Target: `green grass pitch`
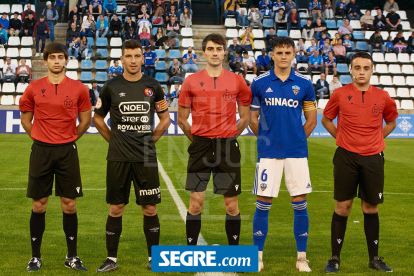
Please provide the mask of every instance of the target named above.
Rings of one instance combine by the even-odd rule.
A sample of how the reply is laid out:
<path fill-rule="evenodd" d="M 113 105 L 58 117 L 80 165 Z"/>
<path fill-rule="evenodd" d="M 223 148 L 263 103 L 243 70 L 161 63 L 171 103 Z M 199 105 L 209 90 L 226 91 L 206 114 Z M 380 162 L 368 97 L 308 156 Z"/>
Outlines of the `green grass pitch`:
<path fill-rule="evenodd" d="M 0 135 L 0 202 L 2 211 L 0 215 L 0 275 L 26 275 L 25 269 L 31 256 L 29 228 L 31 201 L 26 195 L 30 149 L 32 143 L 28 135 Z M 411 266 L 414 250 L 413 220 L 414 192 L 414 141 L 406 139 L 386 139 L 387 147 L 385 151 L 385 202 L 380 207 L 380 254 L 394 270 L 394 275 L 414 275 L 414 270 Z M 88 270 L 84 275 L 94 274 L 106 257 L 105 238 L 105 226 L 109 208 L 105 201 L 106 154 L 108 145 L 100 135 L 85 135 L 78 143 L 84 194 L 77 202 L 79 224 L 78 253 Z M 333 168 L 332 159 L 336 147 L 334 139 L 317 138 L 308 140 L 311 181 L 314 191 L 308 198 L 310 225 L 307 256 L 314 274 L 322 274 L 330 253 L 330 221 L 334 209 L 333 190 Z M 281 195 L 273 203 L 270 213 L 269 232 L 265 246 L 264 259 L 265 270 L 260 273 L 264 275 L 295 275 L 296 248 L 293 233 L 293 212 L 286 189 L 282 183 Z M 142 224 L 142 210 L 136 206 L 133 191 L 123 219 L 123 228 L 118 257 L 119 269 L 110 275 L 149 275 L 154 274 L 146 270 L 147 256 Z M 66 243 L 62 227 L 62 213 L 58 198 L 51 195 L 46 215 L 46 229 L 43 239 L 42 250 L 43 268 L 35 275 L 74 275 L 78 273 L 64 267 Z M 360 200 L 356 199 L 349 220 L 343 248 L 340 275 L 381 275 L 368 269 L 368 257 L 363 226 L 363 215 L 360 208 Z M 255 196 L 251 194 L 253 183 L 256 159 L 255 137 L 239 138 L 243 162 L 242 173 L 242 193 L 239 199 L 242 222 L 241 245 L 252 245 L 252 221 L 255 209 Z M 156 144 L 159 159 L 183 201 L 188 207 L 189 193 L 184 190 L 188 141 L 185 137 L 164 137 Z M 162 202 L 157 208 L 161 223 L 161 244 L 168 245 L 186 244 L 185 225 L 161 176 Z M 210 183 L 203 212 L 202 233 L 208 244 L 227 244 L 224 226 L 225 213 L 222 196 L 213 195 Z M 251 272 L 242 275 L 256 275 Z"/>

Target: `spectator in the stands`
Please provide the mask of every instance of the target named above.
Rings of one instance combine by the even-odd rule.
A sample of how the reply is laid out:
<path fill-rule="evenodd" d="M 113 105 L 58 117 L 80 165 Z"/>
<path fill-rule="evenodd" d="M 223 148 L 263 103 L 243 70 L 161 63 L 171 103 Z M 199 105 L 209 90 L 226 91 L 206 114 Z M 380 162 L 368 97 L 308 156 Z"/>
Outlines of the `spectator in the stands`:
<path fill-rule="evenodd" d="M 238 40 L 237 38 L 233 38 L 233 44 L 230 45 L 227 50 L 228 54 L 228 59 L 230 62 L 235 55 L 235 53 L 241 53 L 243 51 L 242 47 L 238 44 Z"/>
<path fill-rule="evenodd" d="M 105 18 L 103 14 L 102 13 L 99 17 L 99 18 L 96 23 L 96 39 L 100 37 L 105 38 L 108 33 L 109 27 L 107 19 Z"/>
<path fill-rule="evenodd" d="M 89 10 L 90 14 L 94 13 L 98 13 L 101 14 L 102 12 L 102 0 L 92 0 L 90 1 Z"/>
<path fill-rule="evenodd" d="M 33 36 L 35 37 L 36 45 L 36 55 L 34 56 L 39 57 L 41 53 L 42 56 L 43 55 L 44 47 L 45 49 L 46 39 L 47 35 L 49 31 L 49 27 L 46 21 L 45 20 L 45 16 L 43 15 L 42 14 L 39 18 L 39 22 L 37 22 L 34 28 Z M 42 41 L 42 47 L 40 53 L 39 50 L 39 43 L 41 39 Z"/>
<path fill-rule="evenodd" d="M 165 41 L 165 35 L 163 29 L 164 28 L 159 27 L 157 30 L 157 32 L 154 39 L 155 39 L 155 46 L 158 47 L 165 47 L 163 48 L 167 49 L 169 48 Z"/>
<path fill-rule="evenodd" d="M 235 52 L 235 55 L 231 57 L 231 59 L 229 61 L 229 66 L 234 72 L 238 71 L 243 70 L 243 58 L 241 56 L 240 52 Z"/>
<path fill-rule="evenodd" d="M 132 39 L 135 40 L 139 40 L 139 37 L 137 33 L 133 28 L 131 28 L 127 31 L 126 32 L 124 28 L 124 41 L 127 41 Z"/>
<path fill-rule="evenodd" d="M 338 75 L 334 75 L 332 80 L 329 84 L 330 97 L 331 95 L 332 97 L 332 95 L 336 89 L 342 87 L 342 84 L 340 83 Z"/>
<path fill-rule="evenodd" d="M 174 17 L 178 18 L 178 13 L 175 9 L 175 6 L 171 6 L 171 10 L 167 10 L 165 15 L 166 21 L 167 25 L 168 24 L 171 18 L 171 17 L 175 16 Z"/>
<path fill-rule="evenodd" d="M 57 12 L 59 15 L 59 20 L 60 18 L 59 22 L 62 23 L 64 18 L 65 4 L 65 0 L 55 0 L 55 5 Z"/>
<path fill-rule="evenodd" d="M 185 28 L 190 28 L 192 25 L 192 16 L 187 7 L 185 7 L 183 13 L 181 13 L 180 21 L 180 25 Z"/>
<path fill-rule="evenodd" d="M 170 85 L 174 85 L 172 84 L 177 83 L 182 84 L 184 81 L 184 71 L 182 67 L 179 63 L 178 59 L 173 59 L 173 63 L 169 68 L 168 70 L 169 80 Z"/>
<path fill-rule="evenodd" d="M 353 50 L 352 45 L 350 38 L 351 37 L 347 34 L 343 40 L 343 45 L 345 48 L 347 52 L 349 52 Z"/>
<path fill-rule="evenodd" d="M 385 48 L 384 41 L 382 37 L 381 32 L 380 30 L 376 30 L 374 34 L 372 34 L 368 42 L 368 50 L 372 56 L 373 52 L 373 50 L 381 51 L 384 55 L 385 53 Z"/>
<path fill-rule="evenodd" d="M 346 10 L 347 6 L 347 4 L 346 6 L 345 0 L 341 0 L 336 3 L 336 7 L 335 14 L 337 16 L 341 16 L 343 18 L 345 17 L 347 9 Z"/>
<path fill-rule="evenodd" d="M 67 30 L 66 39 L 66 47 L 69 48 L 69 43 L 73 41 L 76 37 L 80 37 L 80 32 L 77 30 L 76 29 L 75 23 L 72 23 L 71 28 L 72 29 Z"/>
<path fill-rule="evenodd" d="M 181 0 L 179 3 L 178 15 L 180 18 L 181 13 L 184 11 L 184 7 L 187 7 L 189 10 L 192 16 L 193 14 L 191 7 L 191 2 L 188 0 Z M 237 21 L 237 17 L 236 15 L 236 19 Z"/>
<path fill-rule="evenodd" d="M 10 19 L 9 31 L 9 35 L 12 36 L 18 36 L 22 27 L 22 22 L 19 18 L 18 20 L 18 12 L 15 12 L 12 19 Z"/>
<path fill-rule="evenodd" d="M 117 72 L 120 74 L 122 74 L 124 72 L 122 66 L 119 65 L 119 60 L 115 60 L 114 63 L 114 65 L 109 67 L 108 72 L 108 79 L 110 79 L 114 77 L 114 73 Z"/>
<path fill-rule="evenodd" d="M 274 15 L 272 11 L 272 4 L 270 0 L 261 0 L 259 3 L 259 9 L 261 12 L 264 18 L 271 17 L 269 18 L 273 18 Z M 243 11 L 243 15 L 248 16 L 244 14 L 244 10 L 240 10 Z M 240 14 L 239 15 L 240 17 Z"/>
<path fill-rule="evenodd" d="M 297 63 L 307 63 L 308 60 L 307 53 L 304 42 L 303 38 L 300 38 L 297 45 L 296 46 L 295 50 L 296 54 L 295 59 L 296 57 Z"/>
<path fill-rule="evenodd" d="M 73 59 L 77 59 L 79 55 L 80 47 L 80 37 L 76 37 L 69 45 L 68 51 L 69 53 L 69 58 Z"/>
<path fill-rule="evenodd" d="M 91 25 L 95 24 L 95 21 L 93 19 L 93 15 L 91 14 L 89 14 L 86 20 L 83 21 L 81 28 L 81 33 L 80 31 L 81 37 L 85 36 L 89 37 L 93 37 L 93 33 L 94 33 L 90 28 Z"/>
<path fill-rule="evenodd" d="M 0 24 L 0 48 L 4 48 L 4 46 L 7 42 L 8 38 L 7 32 L 3 29 L 3 25 Z"/>
<path fill-rule="evenodd" d="M 290 35 L 290 31 L 292 28 L 292 27 L 300 31 L 301 30 L 301 26 L 300 23 L 301 19 L 299 14 L 296 9 L 297 8 L 293 8 L 288 16 L 287 22 L 288 22 L 287 27 L 289 36 Z"/>
<path fill-rule="evenodd" d="M 319 19 L 317 19 L 315 24 L 314 22 L 312 25 L 312 26 L 315 32 L 315 39 L 318 40 L 319 40 L 322 34 L 323 33 L 327 31 L 327 28 L 325 23 L 321 23 L 323 22 Z"/>
<path fill-rule="evenodd" d="M 311 39 L 314 37 L 314 28 L 312 23 L 312 19 L 308 18 L 307 20 L 307 24 L 303 26 L 302 31 L 302 38 L 306 40 Z"/>
<path fill-rule="evenodd" d="M 339 33 L 335 33 L 335 36 L 332 40 L 332 46 L 335 46 L 338 42 L 340 38 L 340 37 Z"/>
<path fill-rule="evenodd" d="M 317 10 L 314 14 L 313 12 L 312 19 L 313 17 L 312 23 L 316 23 L 316 20 L 319 19 L 320 19 L 322 23 L 325 23 L 325 16 L 324 12 L 323 14 L 321 10 Z"/>
<path fill-rule="evenodd" d="M 188 47 L 188 49 L 187 53 L 183 55 L 183 63 L 184 63 L 183 67 L 186 72 L 190 72 L 190 71 L 194 73 L 198 72 L 197 59 L 197 55 L 193 53 L 193 51 L 192 47 Z"/>
<path fill-rule="evenodd" d="M 287 14 L 291 13 L 292 8 L 293 9 L 297 9 L 297 7 L 296 3 L 292 0 L 287 0 L 285 4 L 285 11 Z"/>
<path fill-rule="evenodd" d="M 408 53 L 412 54 L 413 53 L 414 45 L 414 30 L 408 39 L 407 44 L 407 49 Z"/>
<path fill-rule="evenodd" d="M 78 0 L 77 3 L 76 7 L 78 8 L 80 14 L 81 12 L 82 16 L 86 15 L 89 11 L 90 2 L 92 2 L 89 0 Z"/>
<path fill-rule="evenodd" d="M 170 2 L 168 6 L 167 5 L 167 10 L 171 10 L 171 7 L 174 6 L 176 11 L 177 11 L 179 10 L 178 5 L 179 4 L 178 1 L 172 0 L 170 0 Z"/>
<path fill-rule="evenodd" d="M 151 44 L 150 37 L 150 33 L 149 33 L 147 28 L 145 27 L 141 29 L 143 30 L 142 31 L 139 36 L 140 41 L 142 46 L 150 46 Z"/>
<path fill-rule="evenodd" d="M 392 37 L 390 36 L 388 36 L 387 41 L 385 45 L 386 51 L 388 53 L 394 52 L 393 41 Z"/>
<path fill-rule="evenodd" d="M 31 80 L 31 70 L 30 66 L 26 65 L 26 58 L 25 60 L 24 58 L 20 60 L 20 64 L 22 64 L 16 68 L 16 72 L 15 76 L 16 84 L 20 82 L 23 83 L 29 83 Z"/>
<path fill-rule="evenodd" d="M 241 10 L 239 15 L 238 16 L 238 22 L 237 20 L 238 26 L 243 27 L 244 27 L 248 26 L 249 22 L 247 16 L 246 14 L 245 16 L 245 11 L 243 10 Z"/>
<path fill-rule="evenodd" d="M 128 0 L 127 3 L 126 7 L 127 11 L 127 15 L 130 17 L 133 13 L 137 19 L 138 15 L 138 14 L 140 10 L 140 4 L 141 6 L 140 0 Z"/>
<path fill-rule="evenodd" d="M 68 18 L 69 23 L 73 18 L 74 15 L 76 15 L 78 21 L 80 18 L 81 14 L 80 14 L 78 9 L 77 6 L 74 6 L 72 10 L 70 12 Z M 70 23 L 69 26 L 70 28 Z"/>
<path fill-rule="evenodd" d="M 375 17 L 374 22 L 374 26 L 375 30 L 382 30 L 380 31 L 386 30 L 386 24 L 387 24 L 385 16 L 383 15 L 381 10 L 379 9 L 377 9 L 377 15 Z"/>
<path fill-rule="evenodd" d="M 170 108 L 169 97 L 168 92 L 166 90 L 164 86 L 162 88 L 164 94 L 164 98 L 167 102 L 167 103 Z"/>
<path fill-rule="evenodd" d="M 72 17 L 73 18 L 69 21 L 68 22 L 68 29 L 71 29 L 72 22 L 73 24 L 74 22 L 76 30 L 80 31 L 81 29 L 81 24 L 79 20 L 79 19 L 75 13 Z"/>
<path fill-rule="evenodd" d="M 247 51 L 244 51 L 243 54 L 243 60 L 244 74 L 247 75 L 248 70 L 252 70 L 255 75 L 257 74 L 257 71 L 256 62 L 254 58 L 255 57 L 249 56 L 249 55 Z"/>
<path fill-rule="evenodd" d="M 163 1 L 162 3 L 157 1 L 155 4 L 155 11 L 153 14 L 154 24 L 164 24 L 163 21 L 164 14 L 165 10 L 162 5 Z M 138 15 L 138 19 L 143 20 L 150 20 L 150 15 L 149 10 L 146 9 L 146 5 L 142 5 L 141 8 L 141 9 Z"/>
<path fill-rule="evenodd" d="M 43 9 L 42 14 L 43 15 L 45 16 L 45 20 L 47 23 L 49 27 L 49 35 L 51 42 L 54 42 L 55 38 L 54 31 L 54 25 L 56 24 L 59 17 L 59 15 L 55 7 L 52 7 L 51 1 L 47 1 L 46 3 L 46 7 L 47 8 Z"/>
<path fill-rule="evenodd" d="M 91 99 L 94 98 L 95 98 L 95 100 L 93 103 L 91 100 L 91 103 L 94 107 L 96 103 L 96 100 L 98 100 L 100 96 L 100 93 L 102 88 L 99 86 L 98 85 L 97 81 L 93 80 L 92 83 L 92 87 L 89 91 Z"/>
<path fill-rule="evenodd" d="M 266 8 L 266 7 L 272 9 L 272 2 L 269 0 L 261 0 L 259 3 L 259 9 L 262 10 Z"/>
<path fill-rule="evenodd" d="M 88 38 L 84 36 L 81 40 L 80 45 L 80 49 L 79 53 L 82 58 L 86 60 L 89 60 L 92 56 L 93 51 L 92 50 L 92 46 L 87 39 Z"/>
<path fill-rule="evenodd" d="M 362 30 L 371 30 L 371 31 L 375 29 L 374 27 L 374 23 L 375 17 L 371 15 L 371 11 L 370 10 L 366 10 L 365 14 L 360 18 L 360 21 Z"/>
<path fill-rule="evenodd" d="M 284 13 L 284 9 L 282 8 L 280 8 L 276 14 L 275 12 L 274 23 L 274 29 L 276 30 L 286 26 L 286 17 Z"/>
<path fill-rule="evenodd" d="M 262 26 L 262 22 L 263 17 L 262 13 L 253 6 L 252 6 L 250 10 L 251 11 L 249 15 L 248 16 L 248 21 L 250 22 L 250 26 L 253 27 L 259 27 L 261 30 Z"/>
<path fill-rule="evenodd" d="M 103 5 L 103 14 L 106 15 L 110 16 L 110 14 L 116 14 L 117 10 L 117 5 L 116 0 L 104 0 Z"/>
<path fill-rule="evenodd" d="M 308 64 L 308 74 L 312 76 L 312 73 L 315 71 L 322 73 L 324 72 L 324 64 L 322 56 L 319 55 L 319 51 L 315 50 L 314 50 L 312 55 L 309 57 Z"/>
<path fill-rule="evenodd" d="M 328 38 L 326 38 L 324 42 L 325 43 L 321 45 L 320 49 L 320 53 L 323 57 L 324 58 L 328 56 L 328 53 L 333 51 L 333 49 L 331 45 L 330 44 L 330 39 Z"/>
<path fill-rule="evenodd" d="M 387 12 L 391 12 L 392 7 L 393 8 L 397 11 L 399 11 L 399 7 L 397 3 L 393 0 L 388 0 L 384 5 L 384 6 L 383 10 Z"/>
<path fill-rule="evenodd" d="M 325 42 L 325 39 L 328 38 L 329 38 L 324 31 L 321 35 L 319 40 L 317 44 L 320 49 L 322 48 Z"/>
<path fill-rule="evenodd" d="M 271 58 L 267 55 L 266 50 L 267 49 L 262 49 L 261 51 L 261 55 L 258 56 L 256 62 L 257 67 L 257 71 L 258 75 L 266 71 L 268 71 L 271 69 L 271 65 L 270 62 Z"/>
<path fill-rule="evenodd" d="M 332 72 L 335 76 L 337 73 L 337 67 L 336 65 L 337 61 L 335 57 L 333 56 L 333 52 L 329 52 L 328 55 L 329 56 L 324 57 L 324 61 L 325 73 L 327 75 L 331 73 Z"/>
<path fill-rule="evenodd" d="M 33 13 L 29 13 L 27 18 L 23 21 L 23 25 L 19 35 L 20 37 L 25 36 L 33 36 L 34 27 L 36 23 L 36 21 L 33 17 Z"/>
<path fill-rule="evenodd" d="M 152 78 L 154 78 L 155 73 L 155 69 L 158 63 L 159 59 L 154 51 L 151 50 L 150 46 L 145 46 L 145 51 L 143 55 L 144 57 L 145 62 L 144 67 L 144 74 Z"/>
<path fill-rule="evenodd" d="M 23 11 L 21 18 L 22 22 L 23 22 L 25 18 L 27 18 L 29 13 L 32 13 L 33 15 L 33 17 L 36 21 L 36 13 L 35 11 L 31 9 L 31 5 L 29 2 L 27 5 L 27 10 Z"/>
<path fill-rule="evenodd" d="M 130 32 L 128 31 L 132 28 L 135 31 L 137 27 L 136 23 L 133 21 L 132 21 L 130 16 L 128 16 L 125 23 L 124 24 L 124 32 Z"/>
<path fill-rule="evenodd" d="M 326 2 L 324 6 L 323 7 L 323 12 L 324 14 L 326 19 L 333 19 L 334 17 L 334 12 L 333 7 L 331 3 L 331 0 L 326 0 Z"/>
<path fill-rule="evenodd" d="M 356 3 L 356 0 L 351 0 L 349 4 L 347 6 L 347 16 L 349 20 L 359 20 L 360 18 L 360 7 L 358 3 Z"/>
<path fill-rule="evenodd" d="M 9 22 L 7 13 L 3 13 L 2 17 L 0 19 L 0 24 L 3 25 L 3 30 L 7 32 L 8 34 L 9 32 L 9 26 L 10 22 Z"/>
<path fill-rule="evenodd" d="M 322 10 L 322 7 L 321 2 L 320 2 L 317 0 L 312 0 L 311 2 L 310 0 L 309 6 L 309 10 L 312 14 L 316 13 L 317 10 Z"/>
<path fill-rule="evenodd" d="M 323 99 L 326 96 L 327 99 L 329 96 L 329 85 L 325 78 L 326 76 L 326 74 L 321 72 L 320 79 L 318 79 L 316 83 L 315 90 L 316 93 L 319 97 L 319 99 Z"/>
<path fill-rule="evenodd" d="M 392 7 L 391 12 L 388 13 L 386 17 L 386 29 L 389 33 L 390 30 L 393 30 L 402 31 L 401 17 L 400 16 L 397 12 L 396 14 L 396 9 Z"/>
<path fill-rule="evenodd" d="M 265 39 L 266 43 L 266 48 L 268 52 L 271 52 L 272 50 L 272 45 L 274 40 L 277 36 L 277 35 L 274 29 L 270 27 L 269 34 L 267 34 Z"/>
<path fill-rule="evenodd" d="M 180 93 L 179 84 L 174 84 L 174 91 L 171 92 L 171 98 L 172 100 L 171 107 L 178 107 L 178 101 Z"/>
<path fill-rule="evenodd" d="M 398 54 L 399 53 L 406 53 L 407 51 L 407 42 L 404 37 L 402 31 L 399 31 L 393 41 L 394 52 Z"/>
<path fill-rule="evenodd" d="M 350 21 L 347 17 L 344 21 L 344 24 L 339 27 L 338 30 L 339 35 L 343 38 L 345 34 L 349 34 L 351 35 L 353 31 L 353 29 L 350 25 Z"/>
<path fill-rule="evenodd" d="M 254 36 L 252 32 L 252 28 L 251 27 L 247 27 L 245 31 L 245 32 L 240 35 L 241 42 L 240 44 L 244 51 L 252 51 L 254 48 Z"/>
<path fill-rule="evenodd" d="M 10 57 L 6 57 L 6 62 L 3 66 L 3 83 L 6 82 L 13 82 L 14 84 L 15 80 L 16 66 L 14 63 L 11 63 L 11 59 Z M 0 27 L 0 31 L 1 33 L 1 29 Z"/>
<path fill-rule="evenodd" d="M 170 36 L 178 37 L 180 35 L 179 24 L 180 23 L 176 22 L 176 18 L 174 17 L 172 17 L 170 21 L 167 25 L 167 36 L 172 37 Z"/>
<path fill-rule="evenodd" d="M 273 15 L 274 15 L 271 8 L 270 8 L 266 6 L 266 7 L 260 10 L 261 13 L 263 18 L 269 19 L 273 19 Z M 239 18 L 241 14 L 240 14 L 242 11 L 244 16 L 245 14 L 244 9 L 239 11 Z"/>
<path fill-rule="evenodd" d="M 121 20 L 119 20 L 117 15 L 115 13 L 112 17 L 112 19 L 109 26 L 109 37 L 122 37 L 122 28 L 123 28 Z"/>
<path fill-rule="evenodd" d="M 285 10 L 285 3 L 280 0 L 277 0 L 273 2 L 273 11 L 275 14 L 279 12 L 280 8 L 281 9 Z"/>
<path fill-rule="evenodd" d="M 341 39 L 339 39 L 337 44 L 333 48 L 334 56 L 335 56 L 338 63 L 346 63 L 346 49 L 344 45 L 343 47 L 343 40 Z"/>
<path fill-rule="evenodd" d="M 235 0 L 226 0 L 224 4 L 224 16 L 225 20 L 228 16 L 229 15 L 234 15 L 237 23 L 238 15 L 239 14 L 237 11 L 237 1 Z M 180 3 L 181 5 L 181 2 Z"/>
<path fill-rule="evenodd" d="M 317 43 L 316 39 L 312 39 L 311 42 L 311 47 L 310 45 L 307 49 L 307 53 L 306 53 L 308 56 L 309 57 L 313 55 L 316 50 L 319 54 L 319 48 L 316 43 Z"/>

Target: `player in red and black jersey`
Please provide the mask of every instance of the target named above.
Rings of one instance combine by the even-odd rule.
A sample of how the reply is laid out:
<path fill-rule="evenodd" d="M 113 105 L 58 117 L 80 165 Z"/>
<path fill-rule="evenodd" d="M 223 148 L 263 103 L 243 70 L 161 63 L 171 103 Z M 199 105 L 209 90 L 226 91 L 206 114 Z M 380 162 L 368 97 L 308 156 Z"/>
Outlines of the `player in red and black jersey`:
<path fill-rule="evenodd" d="M 188 149 L 190 155 L 188 163 L 186 189 L 192 192 L 186 221 L 187 245 L 196 245 L 201 227 L 201 212 L 204 201 L 206 188 L 212 172 L 213 174 L 214 193 L 223 195 L 227 215 L 225 226 L 229 245 L 237 245 L 239 241 L 241 220 L 238 205 L 238 196 L 241 192 L 240 149 L 236 139 L 249 124 L 249 106 L 251 102 L 251 90 L 246 84 L 243 78 L 222 68 L 222 64 L 226 51 L 226 41 L 220 34 L 210 34 L 202 42 L 203 55 L 207 62 L 207 68 L 188 77 L 183 83 L 178 103 L 178 124 L 188 138 L 192 142 Z M 240 121 L 236 122 L 236 103 L 238 107 Z M 191 110 L 192 126 L 188 121 Z"/>
<path fill-rule="evenodd" d="M 142 74 L 141 69 L 143 53 L 141 44 L 135 40 L 129 40 L 123 44 L 121 60 L 124 68 L 124 73 L 110 80 L 104 85 L 97 103 L 93 120 L 94 124 L 101 134 L 109 143 L 107 162 L 107 191 L 106 200 L 110 207 L 106 228 L 106 240 L 108 256 L 104 263 L 96 272 L 106 272 L 117 269 L 117 255 L 119 240 L 122 229 L 122 216 L 126 205 L 129 201 L 131 182 L 133 182 L 136 198 L 136 203 L 142 207 L 144 218 L 144 232 L 146 237 L 149 257 L 148 269 L 151 269 L 151 245 L 159 245 L 160 226 L 155 205 L 161 202 L 161 198 L 155 144 L 171 124 L 167 104 L 160 84 L 155 80 Z M 159 124 L 153 129 L 154 112 L 156 112 L 160 120 Z M 110 113 L 111 130 L 105 123 L 104 119 L 108 112 Z"/>
<path fill-rule="evenodd" d="M 42 264 L 40 250 L 45 224 L 45 214 L 48 203 L 48 198 L 52 193 L 53 181 L 55 177 L 55 194 L 60 197 L 63 214 L 63 228 L 66 235 L 68 250 L 65 262 L 67 267 L 77 270 L 87 270 L 77 256 L 77 240 L 78 222 L 76 210 L 76 198 L 83 195 L 76 141 L 86 132 L 91 123 L 91 104 L 88 89 L 81 83 L 65 76 L 65 67 L 68 62 L 68 52 L 64 44 L 52 43 L 45 48 L 44 55 L 44 63 L 48 68 L 48 77 L 31 82 L 20 99 L 19 108 L 21 112 L 21 122 L 24 129 L 34 142 L 31 150 L 27 196 L 33 199 L 33 208 L 30 223 L 30 228 L 32 251 L 32 257 L 27 268 L 28 272 L 40 269 Z M 76 126 L 78 116 L 80 124 Z"/>

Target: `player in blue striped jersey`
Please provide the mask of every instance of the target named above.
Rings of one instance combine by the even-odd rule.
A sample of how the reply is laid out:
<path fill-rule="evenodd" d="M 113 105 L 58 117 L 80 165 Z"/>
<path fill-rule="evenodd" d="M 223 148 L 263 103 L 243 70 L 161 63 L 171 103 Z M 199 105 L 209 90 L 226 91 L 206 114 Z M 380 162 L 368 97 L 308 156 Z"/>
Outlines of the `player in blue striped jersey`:
<path fill-rule="evenodd" d="M 306 252 L 309 224 L 307 209 L 307 194 L 312 191 L 307 158 L 308 157 L 307 138 L 313 131 L 317 123 L 317 114 L 315 104 L 315 94 L 312 83 L 302 75 L 291 69 L 291 63 L 295 56 L 294 41 L 289 37 L 276 37 L 271 55 L 275 65 L 271 70 L 255 78 L 251 86 L 252 93 L 251 116 L 250 128 L 257 137 L 258 160 L 253 191 L 257 196 L 256 210 L 253 221 L 253 241 L 259 248 L 259 270 L 263 269 L 263 249 L 268 230 L 268 214 L 274 197 L 278 196 L 283 171 L 285 175 L 285 184 L 290 194 L 294 213 L 294 234 L 296 241 L 298 255 L 296 267 L 299 271 L 310 272 Z M 301 120 L 302 109 L 306 120 L 304 125 Z"/>

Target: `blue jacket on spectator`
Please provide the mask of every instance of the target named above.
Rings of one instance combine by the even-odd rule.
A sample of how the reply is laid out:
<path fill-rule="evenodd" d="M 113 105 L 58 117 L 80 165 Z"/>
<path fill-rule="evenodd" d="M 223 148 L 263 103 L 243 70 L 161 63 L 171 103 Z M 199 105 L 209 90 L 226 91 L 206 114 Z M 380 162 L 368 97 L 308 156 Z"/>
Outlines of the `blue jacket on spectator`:
<path fill-rule="evenodd" d="M 64 6 L 65 5 L 65 1 L 63 0 L 57 0 L 55 6 Z"/>
<path fill-rule="evenodd" d="M 102 23 L 99 19 L 96 23 L 96 30 L 98 30 L 102 28 Z M 109 27 L 109 25 L 107 20 L 105 17 L 103 24 L 103 28 L 105 29 Z"/>
<path fill-rule="evenodd" d="M 321 81 L 319 78 L 316 83 L 315 90 L 316 91 L 317 91 L 322 88 L 325 87 L 328 89 L 329 92 L 329 85 L 327 81 L 325 79 L 324 82 L 324 86 L 322 86 Z"/>
<path fill-rule="evenodd" d="M 262 9 L 266 7 L 265 1 L 263 0 L 261 0 L 259 3 L 259 8 Z M 267 6 L 268 7 L 271 9 L 272 7 L 272 2 L 269 0 Z"/>
<path fill-rule="evenodd" d="M 188 7 L 189 10 L 191 10 L 191 2 L 188 0 L 186 0 L 185 4 L 183 0 L 181 0 L 179 3 L 179 9 L 183 11 L 185 6 Z"/>
<path fill-rule="evenodd" d="M 103 9 L 108 9 L 107 6 L 108 4 L 112 4 L 113 8 L 113 9 L 117 10 L 117 4 L 115 0 L 112 0 L 111 2 L 107 0 L 104 0 L 103 5 Z M 110 7 L 108 8 L 112 10 Z"/>
<path fill-rule="evenodd" d="M 0 34 L 0 35 L 4 37 L 6 42 L 7 42 L 8 38 L 7 32 L 3 29 L 1 29 Z"/>
<path fill-rule="evenodd" d="M 268 55 L 262 56 L 264 55 L 260 55 L 257 57 L 256 64 L 258 66 L 262 66 L 266 67 L 270 62 L 270 57 Z"/>
<path fill-rule="evenodd" d="M 4 20 L 3 21 L 2 17 L 0 17 L 0 24 L 4 25 L 3 26 L 3 30 L 5 30 L 9 29 L 9 20 L 7 18 Z"/>

